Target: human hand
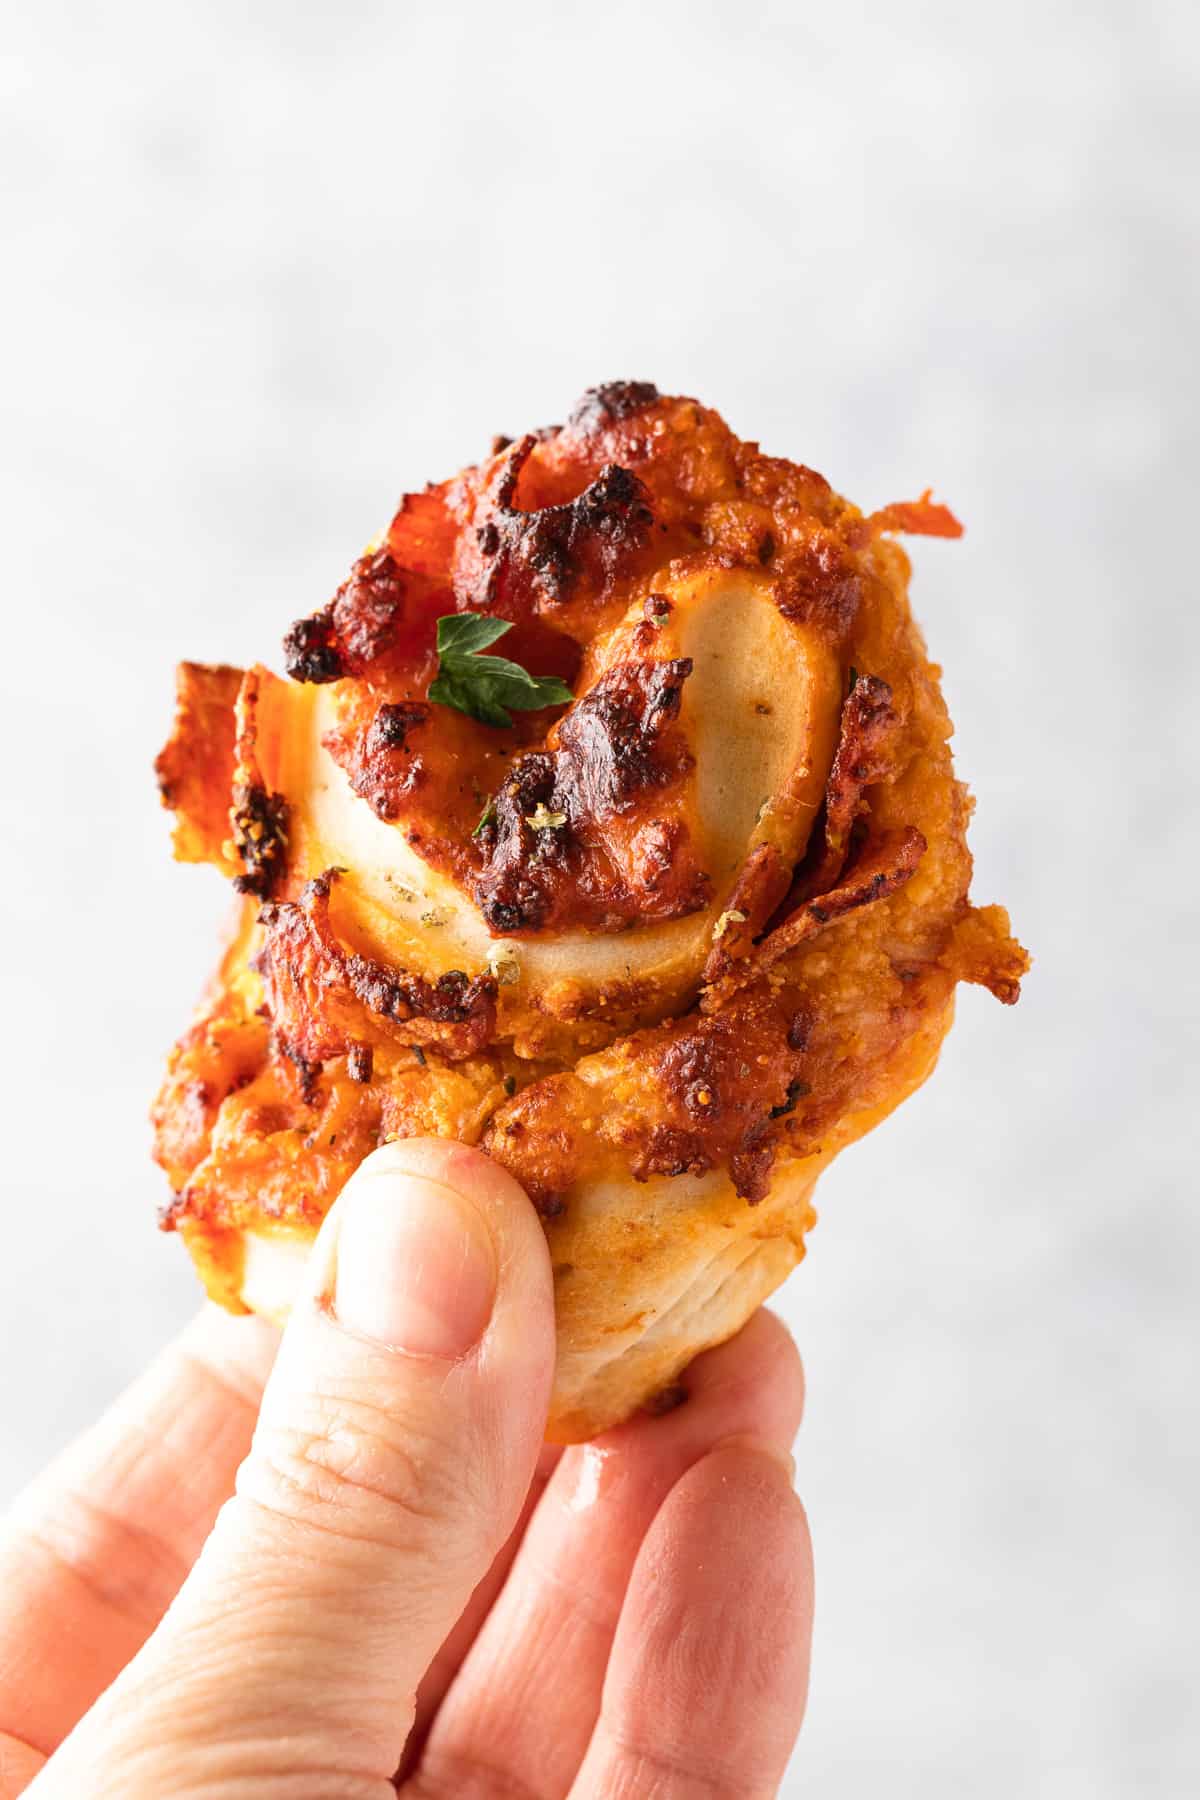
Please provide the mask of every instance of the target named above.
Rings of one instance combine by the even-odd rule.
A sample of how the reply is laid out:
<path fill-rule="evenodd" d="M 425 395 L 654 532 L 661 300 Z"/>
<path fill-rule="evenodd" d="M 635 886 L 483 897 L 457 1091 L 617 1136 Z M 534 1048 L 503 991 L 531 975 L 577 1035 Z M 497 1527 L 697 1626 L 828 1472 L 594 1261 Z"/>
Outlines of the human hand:
<path fill-rule="evenodd" d="M 783 1327 L 765 1312 L 686 1372 L 686 1404 L 660 1417 L 641 1416 L 586 1446 L 539 1450 L 554 1361 L 552 1282 L 544 1235 L 521 1189 L 487 1157 L 441 1141 L 405 1140 L 374 1154 L 348 1185 L 319 1234 L 302 1297 L 278 1349 L 269 1327 L 208 1309 L 115 1409 L 20 1499 L 0 1540 L 0 1796 L 73 1797 L 385 1800 L 396 1782 L 411 1798 L 772 1796 L 804 1711 L 811 1626 L 811 1551 L 787 1456 L 803 1405 L 800 1363 Z"/>

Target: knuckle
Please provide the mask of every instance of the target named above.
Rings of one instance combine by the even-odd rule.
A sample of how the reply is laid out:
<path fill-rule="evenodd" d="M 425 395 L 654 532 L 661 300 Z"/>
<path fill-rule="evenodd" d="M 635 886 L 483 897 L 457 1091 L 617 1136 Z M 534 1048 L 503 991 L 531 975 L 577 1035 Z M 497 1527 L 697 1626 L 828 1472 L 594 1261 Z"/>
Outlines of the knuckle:
<path fill-rule="evenodd" d="M 360 1394 L 311 1395 L 292 1417 L 263 1422 L 238 1483 L 239 1494 L 294 1525 L 322 1531 L 355 1543 L 371 1543 L 396 1550 L 417 1549 L 437 1533 L 440 1542 L 460 1512 L 460 1483 L 455 1479 L 457 1458 L 431 1428 L 397 1416 Z"/>

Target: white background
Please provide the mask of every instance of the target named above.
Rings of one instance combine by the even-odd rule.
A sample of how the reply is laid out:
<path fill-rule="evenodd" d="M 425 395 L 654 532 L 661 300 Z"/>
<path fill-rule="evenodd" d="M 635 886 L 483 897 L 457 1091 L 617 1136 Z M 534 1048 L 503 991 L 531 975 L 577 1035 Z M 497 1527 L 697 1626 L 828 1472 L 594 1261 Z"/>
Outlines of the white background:
<path fill-rule="evenodd" d="M 1038 963 L 1015 1012 L 971 990 L 933 1085 L 824 1180 L 820 1231 L 781 1302 L 806 1354 L 811 1398 L 798 1464 L 818 1549 L 819 1619 L 811 1713 L 786 1791 L 834 1800 L 1184 1795 L 1196 1791 L 1197 1283 L 1200 1237 L 1188 1124 L 1197 1003 L 1195 698 L 1200 25 L 1189 4 L 626 5 L 40 4 L 4 33 L 1 531 L 4 1197 L 0 1499 L 93 1414 L 188 1314 L 197 1296 L 181 1247 L 153 1229 L 164 1182 L 148 1160 L 145 1107 L 207 967 L 225 897 L 216 874 L 173 866 L 148 766 L 169 721 L 174 660 L 275 658 L 285 623 L 323 602 L 402 491 L 479 455 L 491 434 L 558 419 L 589 382 L 627 376 L 703 397 L 769 449 L 811 462 L 867 508 L 935 486 L 969 525 L 961 544 L 915 544 L 917 610 L 946 673 L 961 769 L 977 791 L 977 897 L 1005 901 Z"/>

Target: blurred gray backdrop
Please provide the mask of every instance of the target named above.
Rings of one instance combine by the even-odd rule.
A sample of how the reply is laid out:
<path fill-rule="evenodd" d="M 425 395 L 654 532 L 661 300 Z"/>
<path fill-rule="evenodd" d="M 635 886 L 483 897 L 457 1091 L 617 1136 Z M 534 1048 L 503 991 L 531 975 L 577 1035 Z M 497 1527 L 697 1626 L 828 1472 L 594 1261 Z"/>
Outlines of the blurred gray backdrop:
<path fill-rule="evenodd" d="M 811 462 L 867 508 L 935 486 L 969 526 L 961 544 L 916 543 L 915 605 L 946 673 L 960 768 L 978 795 L 976 895 L 1006 901 L 1038 964 L 1014 1013 L 969 990 L 935 1082 L 823 1181 L 820 1229 L 781 1303 L 806 1355 L 811 1401 L 798 1459 L 818 1552 L 818 1632 L 810 1714 L 786 1791 L 834 1800 L 1185 1795 L 1197 1791 L 1197 1223 L 1189 1116 L 1197 1007 L 1195 697 L 1197 605 L 1188 530 L 1196 509 L 1200 14 L 1174 4 L 638 4 L 415 7 L 318 3 L 74 6 L 40 0 L 7 28 L 3 47 L 2 604 L 4 1260 L 0 1322 L 0 1500 L 97 1411 L 189 1313 L 198 1295 L 181 1247 L 153 1227 L 164 1183 L 148 1159 L 147 1102 L 209 964 L 225 894 L 214 872 L 173 866 L 149 768 L 171 714 L 175 659 L 276 659 L 283 625 L 323 602 L 402 492 L 481 454 L 491 433 L 559 419 L 586 384 L 630 376 L 701 396 L 769 449 Z"/>

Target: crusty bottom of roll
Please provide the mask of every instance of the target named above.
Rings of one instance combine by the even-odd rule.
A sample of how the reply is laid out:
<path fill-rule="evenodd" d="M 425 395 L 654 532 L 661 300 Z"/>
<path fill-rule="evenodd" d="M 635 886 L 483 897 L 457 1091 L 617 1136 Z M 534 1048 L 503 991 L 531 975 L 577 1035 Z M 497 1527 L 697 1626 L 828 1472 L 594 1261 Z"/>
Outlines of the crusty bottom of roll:
<path fill-rule="evenodd" d="M 599 1283 L 569 1260 L 559 1239 L 553 1240 L 559 1356 L 546 1436 L 562 1443 L 587 1440 L 664 1393 L 697 1353 L 732 1336 L 804 1255 L 804 1234 L 816 1221 L 808 1202 L 816 1177 L 809 1158 L 779 1172 L 765 1201 L 751 1209 L 723 1176 L 598 1183 L 569 1197 L 569 1208 L 592 1217 L 592 1236 L 612 1245 L 609 1255 L 591 1249 L 587 1258 L 608 1265 L 608 1279 Z M 316 1233 L 290 1230 L 207 1233 L 195 1225 L 183 1226 L 188 1247 L 212 1297 L 283 1324 L 289 1313 Z M 597 1232 L 595 1219 L 608 1215 Z"/>
<path fill-rule="evenodd" d="M 804 1257 L 804 1237 L 816 1221 L 810 1198 L 819 1173 L 841 1148 L 867 1132 L 923 1083 L 932 1070 L 954 1009 L 951 1003 L 927 1016 L 892 1067 L 887 1097 L 852 1112 L 833 1132 L 819 1154 L 778 1162 L 766 1198 L 754 1207 L 736 1195 L 727 1174 L 666 1177 L 640 1182 L 623 1175 L 583 1184 L 567 1193 L 565 1213 L 547 1226 L 555 1280 L 559 1357 L 546 1436 L 553 1442 L 585 1441 L 656 1400 L 700 1352 L 730 1338 Z M 242 1233 L 207 1229 L 199 1222 L 185 1221 L 181 1228 L 204 1285 L 214 1299 L 236 1311 L 245 1308 L 283 1324 L 291 1306 L 315 1232 L 262 1228 Z"/>

